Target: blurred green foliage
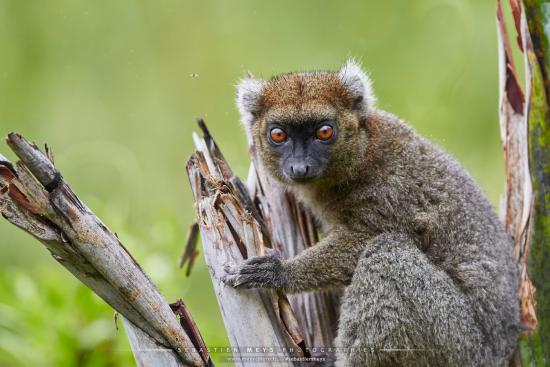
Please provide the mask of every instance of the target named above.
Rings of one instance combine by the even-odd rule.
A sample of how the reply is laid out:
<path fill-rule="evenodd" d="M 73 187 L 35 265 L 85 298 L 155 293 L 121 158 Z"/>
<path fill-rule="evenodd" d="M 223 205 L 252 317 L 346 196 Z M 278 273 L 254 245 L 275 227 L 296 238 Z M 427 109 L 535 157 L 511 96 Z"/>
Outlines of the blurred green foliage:
<path fill-rule="evenodd" d="M 152 277 L 168 300 L 184 298 L 210 347 L 228 344 L 205 264 L 201 258 L 189 279 L 176 267 L 188 224 L 195 218 L 185 171 L 185 160 L 192 152 L 191 131 L 195 130 L 194 116 L 203 116 L 238 175 L 245 177 L 248 164 L 246 144 L 234 105 L 234 83 L 249 70 L 262 77 L 293 70 L 338 68 L 349 55 L 361 59 L 373 77 L 380 106 L 407 119 L 414 127 L 458 158 L 481 184 L 496 205 L 503 186 L 503 169 L 498 127 L 498 90 L 495 3 L 487 0 L 357 1 L 190 1 L 172 0 L 144 1 L 0 0 L 0 136 L 14 130 L 38 142 L 47 142 L 54 150 L 57 165 L 82 199 L 111 227 Z M 101 366 L 134 364 L 123 330 L 115 331 L 112 310 L 53 261 L 39 243 L 7 223 L 0 220 L 0 365 L 21 366 Z M 0 147 L 2 153 L 12 158 L 6 147 Z"/>

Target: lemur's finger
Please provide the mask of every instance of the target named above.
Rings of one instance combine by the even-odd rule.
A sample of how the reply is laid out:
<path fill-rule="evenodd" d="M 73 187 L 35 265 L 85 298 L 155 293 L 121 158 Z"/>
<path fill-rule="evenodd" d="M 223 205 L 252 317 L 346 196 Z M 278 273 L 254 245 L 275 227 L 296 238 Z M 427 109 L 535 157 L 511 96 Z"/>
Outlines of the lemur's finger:
<path fill-rule="evenodd" d="M 253 279 L 254 278 L 249 275 L 238 275 L 232 286 L 238 289 L 243 288 L 251 288 L 255 287 L 255 283 Z"/>
<path fill-rule="evenodd" d="M 224 271 L 228 274 L 236 274 L 238 271 L 238 266 L 234 264 L 226 264 L 224 267 Z"/>
<path fill-rule="evenodd" d="M 239 270 L 238 271 L 239 274 L 252 274 L 258 272 L 260 269 L 261 264 L 255 264 L 251 265 L 247 264 L 242 266 L 241 266 Z"/>
<path fill-rule="evenodd" d="M 272 257 L 268 256 L 260 256 L 256 257 L 253 257 L 247 260 L 246 263 L 248 265 L 253 265 L 268 262 L 272 261 Z"/>

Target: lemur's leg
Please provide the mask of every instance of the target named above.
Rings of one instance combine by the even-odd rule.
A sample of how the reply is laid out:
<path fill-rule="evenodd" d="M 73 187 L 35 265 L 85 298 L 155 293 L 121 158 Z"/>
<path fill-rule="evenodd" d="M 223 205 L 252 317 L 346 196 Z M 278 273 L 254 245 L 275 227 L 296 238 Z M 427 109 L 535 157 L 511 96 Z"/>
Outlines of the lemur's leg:
<path fill-rule="evenodd" d="M 341 308 L 338 335 L 335 345 L 342 348 L 336 366 L 442 366 L 446 367 L 486 365 L 483 355 L 483 340 L 465 298 L 445 272 L 434 266 L 405 234 L 383 234 L 370 240 L 358 263 L 350 286 L 346 289 Z"/>

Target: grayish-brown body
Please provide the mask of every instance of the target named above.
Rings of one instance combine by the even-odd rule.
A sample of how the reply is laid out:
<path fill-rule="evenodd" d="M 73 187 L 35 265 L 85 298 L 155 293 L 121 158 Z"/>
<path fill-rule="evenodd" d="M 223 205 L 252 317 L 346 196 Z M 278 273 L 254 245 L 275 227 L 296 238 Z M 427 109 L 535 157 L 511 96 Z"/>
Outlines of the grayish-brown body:
<path fill-rule="evenodd" d="M 376 108 L 368 78 L 354 62 L 348 62 L 340 71 L 286 74 L 267 81 L 244 79 L 239 86 L 238 103 L 244 124 L 258 151 L 263 165 L 310 209 L 321 223 L 325 236 L 319 243 L 293 259 L 281 260 L 274 255 L 251 259 L 240 265 L 228 267 L 227 283 L 237 287 L 273 287 L 292 293 L 337 287 L 346 287 L 342 302 L 336 346 L 342 347 L 336 364 L 348 366 L 504 366 L 514 350 L 518 333 L 518 284 L 511 243 L 493 209 L 476 183 L 458 163 L 398 118 Z M 318 132 L 328 125 L 333 135 L 327 139 Z"/>

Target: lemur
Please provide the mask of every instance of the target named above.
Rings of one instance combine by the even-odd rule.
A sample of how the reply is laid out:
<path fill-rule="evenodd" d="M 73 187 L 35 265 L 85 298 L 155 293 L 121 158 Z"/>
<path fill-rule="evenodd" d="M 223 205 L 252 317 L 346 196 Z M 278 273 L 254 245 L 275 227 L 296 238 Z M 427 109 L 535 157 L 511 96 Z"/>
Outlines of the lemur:
<path fill-rule="evenodd" d="M 398 117 L 377 108 L 369 77 L 353 59 L 336 72 L 303 72 L 280 75 L 266 81 L 248 77 L 238 84 L 237 103 L 245 129 L 251 138 L 264 168 L 300 200 L 320 220 L 325 236 L 319 242 L 293 258 L 283 260 L 273 253 L 226 267 L 225 283 L 237 288 L 274 288 L 290 294 L 345 286 L 335 346 L 340 347 L 336 366 L 504 366 L 515 350 L 519 329 L 518 280 L 511 242 L 491 205 L 475 181 L 454 159 L 420 135 Z"/>

